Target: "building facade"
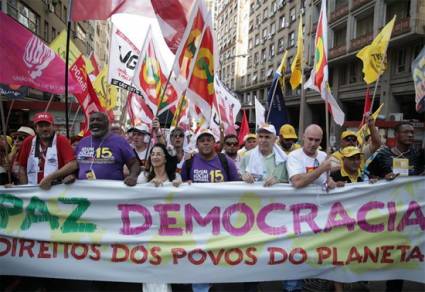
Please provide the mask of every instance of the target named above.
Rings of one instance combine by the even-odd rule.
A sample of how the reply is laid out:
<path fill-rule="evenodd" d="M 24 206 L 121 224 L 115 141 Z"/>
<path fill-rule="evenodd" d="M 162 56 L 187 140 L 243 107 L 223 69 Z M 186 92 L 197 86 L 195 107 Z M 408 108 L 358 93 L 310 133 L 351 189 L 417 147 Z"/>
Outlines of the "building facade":
<path fill-rule="evenodd" d="M 387 53 L 387 69 L 381 77 L 376 90 L 375 109 L 383 102 L 384 106 L 381 117 L 389 123 L 381 123 L 382 128 L 391 127 L 393 120 L 412 120 L 418 128 L 424 126 L 424 115 L 415 112 L 415 95 L 411 70 L 411 63 L 425 44 L 425 0 L 328 0 L 328 20 L 329 76 L 332 92 L 346 114 L 346 123 L 343 127 L 356 127 L 362 117 L 365 94 L 368 88 L 363 80 L 362 63 L 356 56 L 359 50 L 372 42 L 383 26 L 391 20 L 393 16 L 397 15 L 396 21 Z M 297 1 L 293 0 L 249 0 L 249 32 L 240 36 L 248 40 L 246 71 L 228 69 L 229 64 L 224 62 L 220 64 L 220 76 L 230 88 L 239 94 L 243 109 L 248 110 L 250 122 L 255 122 L 254 97 L 265 105 L 267 100 L 267 93 L 272 81 L 274 71 L 279 66 L 284 50 L 288 49 L 288 59 L 286 75 L 285 99 L 291 123 L 298 128 L 299 122 L 301 89 L 291 90 L 289 83 L 290 65 L 296 52 L 298 19 L 302 16 L 304 27 L 304 81 L 309 77 L 314 58 L 314 40 L 321 4 L 320 0 Z M 325 126 L 325 106 L 319 95 L 309 89 L 305 94 L 304 125 L 314 122 Z M 219 13 L 217 24 L 217 31 L 222 33 L 218 40 L 226 39 L 230 44 L 237 41 L 233 31 L 225 28 L 228 23 L 219 20 L 221 15 L 232 11 Z M 338 136 L 340 129 L 332 125 L 331 134 Z M 226 59 L 227 50 L 222 50 L 219 59 Z M 371 96 L 376 88 L 372 83 L 369 89 Z M 419 139 L 424 139 L 423 131 L 419 135 Z M 237 13 L 233 12 L 232 17 L 236 18 Z"/>

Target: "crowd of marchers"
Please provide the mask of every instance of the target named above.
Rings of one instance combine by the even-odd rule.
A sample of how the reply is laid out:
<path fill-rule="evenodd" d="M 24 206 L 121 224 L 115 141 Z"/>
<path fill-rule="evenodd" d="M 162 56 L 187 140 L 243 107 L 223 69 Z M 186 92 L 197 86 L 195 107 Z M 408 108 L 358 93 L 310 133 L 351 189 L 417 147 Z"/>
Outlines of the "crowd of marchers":
<path fill-rule="evenodd" d="M 102 179 L 123 181 L 126 186 L 146 183 L 153 184 L 158 187 L 165 185 L 177 187 L 183 183 L 217 183 L 229 181 L 243 181 L 249 184 L 260 181 L 265 188 L 280 183 L 288 183 L 298 189 L 312 184 L 321 186 L 324 191 L 343 186 L 348 183 L 395 179 L 400 175 L 424 175 L 425 159 L 424 150 L 414 146 L 414 126 L 407 122 L 400 122 L 395 128 L 395 145 L 390 147 L 382 143 L 374 120 L 370 115 L 365 116 L 367 134 L 363 137 L 352 131 L 343 131 L 339 140 L 340 149 L 331 154 L 321 150 L 323 131 L 317 124 L 308 125 L 299 139 L 293 125 L 285 124 L 277 131 L 272 124 L 261 124 L 254 133 L 247 134 L 240 142 L 236 134 L 224 135 L 224 128 L 220 128 L 221 135 L 218 140 L 209 129 L 200 130 L 196 135 L 177 126 L 166 134 L 156 118 L 150 126 L 144 125 L 135 126 L 125 131 L 119 127 L 111 127 L 107 115 L 98 111 L 89 116 L 89 135 L 69 140 L 55 131 L 54 117 L 49 113 L 40 111 L 33 118 L 34 128 L 23 126 L 9 136 L 3 136 L 0 140 L 1 163 L 0 168 L 0 182 L 7 187 L 22 184 L 38 185 L 45 190 L 58 183 L 70 184 L 77 180 L 95 180 Z M 283 291 L 343 291 L 342 283 L 316 279 L 283 281 Z M 387 281 L 387 291 L 402 291 L 403 280 Z M 144 291 L 170 291 L 170 286 L 145 284 Z M 208 291 L 212 284 L 192 284 L 193 291 Z M 244 291 L 256 291 L 258 283 L 245 283 Z"/>

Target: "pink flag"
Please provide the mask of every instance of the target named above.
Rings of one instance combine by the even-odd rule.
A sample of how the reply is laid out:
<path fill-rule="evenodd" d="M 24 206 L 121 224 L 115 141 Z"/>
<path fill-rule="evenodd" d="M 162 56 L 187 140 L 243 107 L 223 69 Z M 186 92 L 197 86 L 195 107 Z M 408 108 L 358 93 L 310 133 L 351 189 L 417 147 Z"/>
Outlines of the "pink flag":
<path fill-rule="evenodd" d="M 194 0 L 176 0 L 172 1 L 166 0 L 151 0 L 151 3 L 154 10 L 163 35 L 166 42 L 171 51 L 175 54 L 178 48 L 186 27 L 188 20 L 191 8 Z"/>
<path fill-rule="evenodd" d="M 121 13 L 125 13 L 142 15 L 147 16 L 153 16 L 153 13 L 151 5 L 148 0 L 73 0 L 72 3 L 71 19 L 74 21 L 91 20 L 105 20 L 114 14 Z"/>
<path fill-rule="evenodd" d="M 65 90 L 64 84 L 65 82 L 65 64 L 61 58 L 51 49 L 42 42 L 37 36 L 33 34 L 23 26 L 10 17 L 0 11 L 0 55 L 2 59 L 0 74 L 0 83 L 7 84 L 15 84 L 29 87 L 56 94 L 63 94 Z M 78 83 L 69 75 L 69 92 L 76 93 L 83 92 Z"/>

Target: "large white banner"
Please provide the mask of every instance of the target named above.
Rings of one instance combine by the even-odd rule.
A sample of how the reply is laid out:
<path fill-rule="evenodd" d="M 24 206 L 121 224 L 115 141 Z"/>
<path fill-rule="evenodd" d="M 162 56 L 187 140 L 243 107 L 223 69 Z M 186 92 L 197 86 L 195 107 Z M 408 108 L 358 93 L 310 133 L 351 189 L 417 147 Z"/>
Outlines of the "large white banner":
<path fill-rule="evenodd" d="M 425 177 L 404 177 L 391 182 L 378 182 L 375 186 L 364 183 L 353 184 L 324 194 L 319 186 L 296 190 L 284 183 L 266 189 L 260 184 L 248 185 L 241 182 L 232 183 L 183 185 L 178 188 L 167 186 L 156 188 L 150 184 L 127 187 L 120 181 L 79 181 L 71 186 L 56 186 L 46 193 L 37 187 L 2 188 L 0 195 L 0 274 L 134 282 L 194 283 L 260 281 L 292 279 L 319 278 L 347 282 L 375 280 L 400 279 L 425 282 L 424 256 L 425 248 Z"/>

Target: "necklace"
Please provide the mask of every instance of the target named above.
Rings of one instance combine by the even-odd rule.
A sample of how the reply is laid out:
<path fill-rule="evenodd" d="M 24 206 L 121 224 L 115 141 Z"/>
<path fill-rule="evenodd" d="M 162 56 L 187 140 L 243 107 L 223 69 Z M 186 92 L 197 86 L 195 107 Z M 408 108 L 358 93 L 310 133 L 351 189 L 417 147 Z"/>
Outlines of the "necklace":
<path fill-rule="evenodd" d="M 101 147 L 106 139 L 109 135 L 108 133 L 107 135 L 105 135 L 102 139 L 100 143 L 95 150 L 93 150 L 93 154 L 91 164 L 90 163 L 90 168 L 88 169 L 92 170 L 94 162 L 96 158 L 96 154 L 97 150 Z M 93 149 L 93 136 L 90 136 L 90 147 Z"/>
<path fill-rule="evenodd" d="M 396 146 L 392 148 L 392 152 L 396 155 L 397 155 L 397 158 L 402 157 L 409 152 L 410 152 L 410 147 L 407 151 L 403 152 L 400 151 L 397 146 Z"/>

